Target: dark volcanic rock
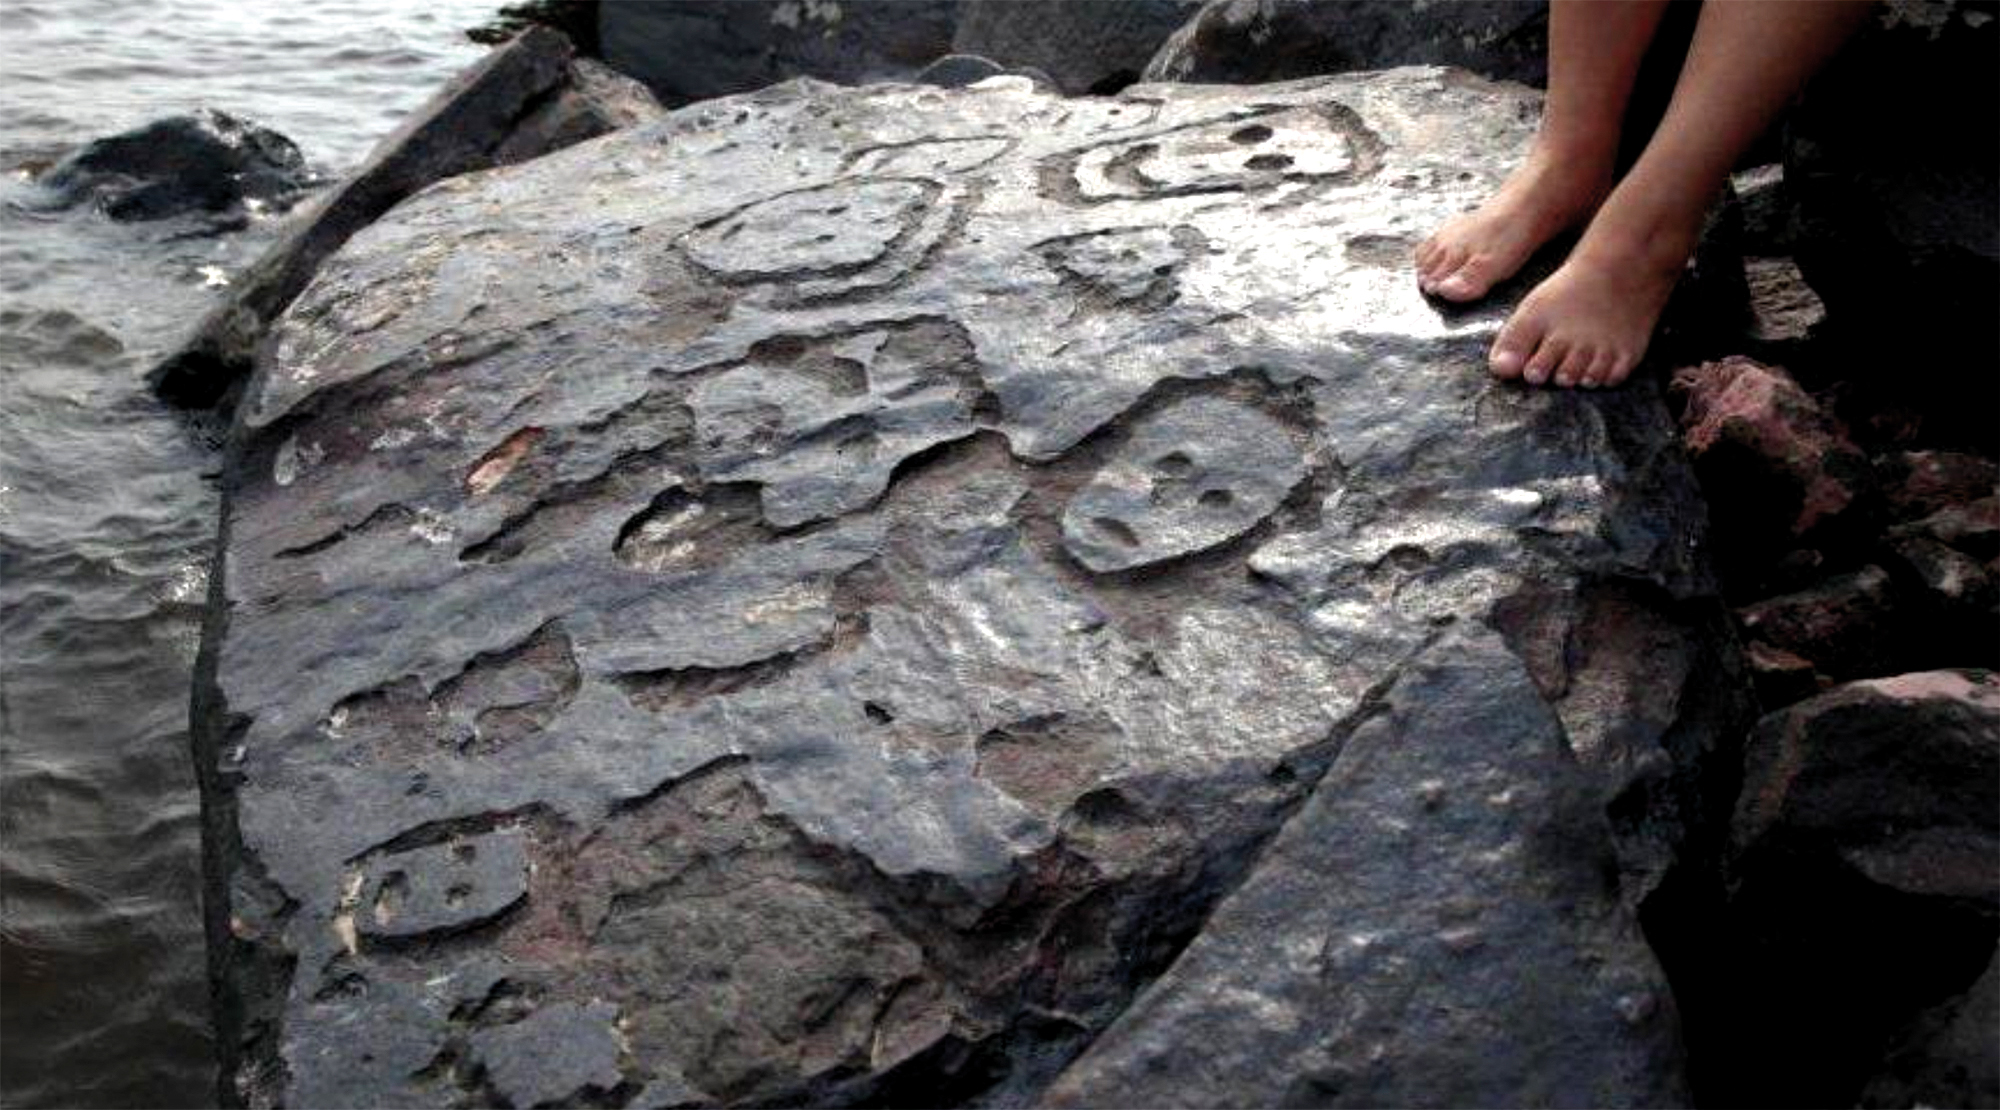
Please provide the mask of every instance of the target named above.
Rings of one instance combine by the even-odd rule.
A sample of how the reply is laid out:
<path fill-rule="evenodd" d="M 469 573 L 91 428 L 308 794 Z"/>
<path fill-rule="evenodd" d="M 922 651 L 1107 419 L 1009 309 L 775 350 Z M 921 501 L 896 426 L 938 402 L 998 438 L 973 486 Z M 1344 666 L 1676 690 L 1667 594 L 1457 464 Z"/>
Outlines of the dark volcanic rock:
<path fill-rule="evenodd" d="M 527 160 L 612 131 L 655 121 L 666 112 L 645 85 L 589 58 L 572 58 L 562 87 L 523 117 L 491 155 L 496 166 Z"/>
<path fill-rule="evenodd" d="M 1463 67 L 1488 77 L 1542 85 L 1546 76 L 1547 3 L 1543 0 L 1462 0 L 1424 5 L 1400 0 L 1344 0 L 1335 4 L 1308 0 L 1211 0 L 1162 46 L 1143 71 L 1143 80 L 1203 83 L 1250 83 L 1409 64 L 1443 64 Z"/>
<path fill-rule="evenodd" d="M 643 81 L 670 106 L 750 91 L 792 78 L 807 77 L 839 83 L 910 79 L 929 62 L 954 51 L 957 6 L 950 0 L 620 0 L 597 7 L 602 57 L 617 70 Z"/>
<path fill-rule="evenodd" d="M 283 318 L 240 410 L 199 705 L 222 1031 L 232 1090 L 255 1102 L 438 1105 L 573 1098 L 642 1105 L 1031 1103 L 1184 949 L 1226 893 L 1288 882 L 1313 828 L 1339 828 L 1338 868 L 1263 937 L 1273 947 L 1346 959 L 1360 930 L 1451 959 L 1449 975 L 1352 962 L 1344 1003 L 1467 1039 L 1398 1060 L 1370 1091 L 1434 1090 L 1408 1069 L 1445 1057 L 1479 1062 L 1464 1088 L 1501 1100 L 1551 1089 L 1618 1103 L 1674 1097 L 1674 1015 L 1629 913 L 1661 881 L 1735 700 L 1692 480 L 1654 386 L 1588 396 L 1495 383 L 1481 362 L 1506 303 L 1443 315 L 1404 278 L 1411 237 L 1492 186 L 1532 135 L 1534 94 L 1445 71 L 1416 69 L 1251 89 L 1172 87 L 1068 101 L 1008 80 L 973 88 L 780 86 L 422 193 L 349 241 Z M 1430 1008 L 1496 999 L 1513 985 L 1546 989 L 1535 1004 L 1445 1021 Z M 1305 804 L 1305 822 L 1265 873 L 1258 853 Z M 1462 906 L 1420 903 L 1451 876 L 1470 884 Z M 1288 1057 L 1273 1090 L 1328 1074 Z M 1436 860 L 1428 879 L 1391 861 Z"/>
<path fill-rule="evenodd" d="M 238 209 L 251 202 L 282 205 L 314 183 L 297 146 L 282 134 L 219 111 L 206 110 L 167 118 L 90 143 L 38 176 L 37 183 L 52 191 L 58 203 L 65 206 L 92 201 L 112 219 L 123 221 L 155 220 L 197 212 L 217 213 Z"/>
<path fill-rule="evenodd" d="M 1759 601 L 1739 611 L 1746 636 L 1750 639 L 1811 661 L 1818 672 L 1837 681 L 1879 675 L 1896 669 L 1903 648 L 1889 575 L 1872 564 L 1855 572 L 1831 577 L 1803 590 Z"/>
<path fill-rule="evenodd" d="M 952 50 L 987 57 L 1006 65 L 1032 67 L 1051 76 L 1063 91 L 1073 94 L 1114 92 L 1137 81 L 1161 44 L 1201 8 L 1200 0 L 1042 0 L 1033 4 L 1010 0 L 962 0 Z"/>
<path fill-rule="evenodd" d="M 1603 810 L 1566 745 L 1562 724 L 1497 635 L 1444 637 L 1404 670 L 1374 716 L 1348 739 L 1312 797 L 1272 844 L 1247 882 L 1215 911 L 1187 952 L 1061 1079 L 1050 1102 L 1070 1106 L 1663 1106 L 1684 1103 L 1671 994 L 1632 922 L 1606 897 L 1613 852 Z"/>
<path fill-rule="evenodd" d="M 1899 520 L 1919 518 L 1950 506 L 1968 503 L 2000 494 L 2000 467 L 1994 460 L 1970 454 L 1941 451 L 1909 451 L 1895 454 L 1879 463 L 1884 479 L 1887 507 Z"/>
<path fill-rule="evenodd" d="M 231 295 L 196 326 L 182 346 L 150 373 L 155 390 L 172 402 L 193 406 L 213 404 L 242 379 L 269 324 L 312 279 L 320 263 L 356 233 L 402 199 L 443 178 L 490 166 L 515 129 L 569 74 L 570 45 L 560 34 L 533 27 L 506 46 L 496 49 L 456 78 L 378 145 L 361 169 L 294 215 L 286 233 L 233 284 Z"/>
<path fill-rule="evenodd" d="M 2000 681 L 1991 672 L 1937 671 L 1849 684 L 1764 718 L 1747 750 L 1744 786 L 1734 819 L 1727 940 L 1707 954 L 1729 986 L 1710 1013 L 1716 1067 L 1735 1068 L 1739 1086 L 1717 1099 L 1726 1105 L 1854 1105 L 1868 1086 L 1877 1105 L 1972 1105 L 1957 1098 L 1991 1088 L 1988 1076 L 1952 1075 L 1952 1064 L 1979 1060 L 1951 1041 L 2000 1041 L 1990 997 L 1945 1016 L 1923 1012 L 1992 986 L 1988 969 L 2000 931 Z M 1927 1050 L 1938 1053 L 1936 1072 L 1922 1060 Z M 1959 1018 L 1980 1028 L 1951 1030 Z"/>
<path fill-rule="evenodd" d="M 1852 683 L 1765 718 L 1746 754 L 1746 777 L 1732 832 L 1740 872 L 1775 864 L 1775 856 L 1815 855 L 1835 859 L 1873 883 L 1909 894 L 1988 903 L 2000 910 L 2000 780 L 2000 678 L 1984 672 L 1937 671 Z"/>

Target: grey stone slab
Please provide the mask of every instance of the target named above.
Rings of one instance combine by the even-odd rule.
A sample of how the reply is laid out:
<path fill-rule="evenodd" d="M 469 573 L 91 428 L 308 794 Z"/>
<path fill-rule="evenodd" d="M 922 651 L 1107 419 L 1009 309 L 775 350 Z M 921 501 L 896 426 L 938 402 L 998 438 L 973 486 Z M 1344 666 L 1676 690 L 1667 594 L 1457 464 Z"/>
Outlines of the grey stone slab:
<path fill-rule="evenodd" d="M 1609 826 L 1565 742 L 1562 726 L 1498 635 L 1447 636 L 1406 668 L 1377 714 L 1350 738 L 1309 802 L 1274 841 L 1244 885 L 1221 904 L 1187 952 L 1059 1080 L 1045 1104 L 1059 1106 L 1660 1106 L 1685 1104 L 1671 992 L 1631 918 L 1604 899 L 1604 869 L 1612 855 Z"/>

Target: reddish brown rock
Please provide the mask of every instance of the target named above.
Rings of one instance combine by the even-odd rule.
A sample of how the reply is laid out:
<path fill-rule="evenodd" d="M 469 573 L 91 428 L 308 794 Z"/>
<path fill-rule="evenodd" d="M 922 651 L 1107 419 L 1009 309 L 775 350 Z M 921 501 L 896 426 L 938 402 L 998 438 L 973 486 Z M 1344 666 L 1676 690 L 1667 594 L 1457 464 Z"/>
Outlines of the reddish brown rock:
<path fill-rule="evenodd" d="M 1836 576 L 1817 586 L 1755 603 L 1737 611 L 1748 640 L 1809 660 L 1817 671 L 1836 680 L 1878 675 L 1897 668 L 1897 620 L 1888 573 L 1873 564 L 1851 574 Z"/>
<path fill-rule="evenodd" d="M 1869 463 L 1836 422 L 1785 372 L 1738 356 L 1681 370 L 1674 375 L 1672 390 L 1685 404 L 1681 419 L 1684 440 L 1710 501 L 1720 556 L 1755 566 L 1806 540 L 1837 540 L 1860 529 L 1874 494 Z"/>
<path fill-rule="evenodd" d="M 1747 646 L 1747 659 L 1759 701 L 1766 707 L 1784 706 L 1810 696 L 1820 690 L 1824 683 L 1811 661 L 1797 654 L 1761 641 L 1752 641 Z"/>

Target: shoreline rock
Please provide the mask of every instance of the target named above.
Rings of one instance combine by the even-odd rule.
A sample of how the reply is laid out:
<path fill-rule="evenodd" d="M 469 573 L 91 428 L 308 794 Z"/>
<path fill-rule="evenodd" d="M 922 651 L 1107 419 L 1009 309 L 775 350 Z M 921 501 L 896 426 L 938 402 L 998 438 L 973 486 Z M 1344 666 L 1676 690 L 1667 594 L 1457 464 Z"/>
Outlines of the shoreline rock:
<path fill-rule="evenodd" d="M 1705 785 L 1729 752 L 1744 691 L 1706 559 L 1701 506 L 1656 382 L 1598 395 L 1521 390 L 1490 379 L 1478 359 L 1508 305 L 1447 311 L 1386 276 L 1419 230 L 1498 180 L 1530 136 L 1535 94 L 1444 70 L 1409 69 L 1270 87 L 1139 87 L 1111 100 L 1063 100 L 1007 80 L 962 90 L 793 84 L 688 108 L 581 148 L 431 187 L 347 240 L 278 323 L 237 414 L 194 720 L 205 801 L 211 934 L 229 1098 L 249 1103 L 430 1105 L 565 1097 L 735 1103 L 1027 1102 L 1085 1081 L 1058 1079 L 1144 988 L 1184 981 L 1184 954 L 1243 942 L 1216 909 L 1288 880 L 1297 843 L 1323 822 L 1392 844 L 1360 764 L 1381 766 L 1475 823 L 1422 849 L 1475 844 L 1548 862 L 1517 883 L 1480 871 L 1469 988 L 1440 977 L 1354 976 L 1360 999 L 1481 1000 L 1479 983 L 1545 981 L 1555 1004 L 1459 1027 L 1458 1059 L 1499 1063 L 1521 1041 L 1624 1038 L 1561 1060 L 1594 1099 L 1656 1103 L 1682 1090 L 1671 1008 L 1633 916 L 1688 858 L 1691 821 L 1720 804 Z M 1525 732 L 1487 735 L 1467 768 L 1428 748 L 1430 692 L 1533 711 Z M 1420 876 L 1374 864 L 1336 896 L 1422 947 L 1431 943 Z M 1289 950 L 1339 952 L 1338 921 L 1277 920 L 1266 939 Z M 1474 1085 L 1502 1103 L 1542 1089 L 1503 1066 Z M 488 1059 L 530 1045 L 545 1067 Z"/>
<path fill-rule="evenodd" d="M 207 109 L 158 120 L 119 134 L 93 140 L 36 176 L 35 183 L 48 191 L 55 206 L 67 208 L 90 201 L 110 219 L 122 222 L 151 221 L 198 213 L 241 216 L 249 205 L 281 207 L 316 183 L 298 147 L 284 135 L 221 111 Z"/>
<path fill-rule="evenodd" d="M 236 277 L 226 298 L 191 330 L 189 337 L 147 376 L 155 393 L 174 405 L 190 408 L 222 407 L 249 371 L 270 324 L 314 278 L 324 260 L 397 203 L 439 181 L 506 162 L 522 160 L 652 115 L 656 110 L 629 81 L 589 61 L 573 62 L 571 44 L 556 32 L 535 25 L 469 67 L 383 140 L 359 169 L 292 215 L 284 233 L 259 260 Z"/>

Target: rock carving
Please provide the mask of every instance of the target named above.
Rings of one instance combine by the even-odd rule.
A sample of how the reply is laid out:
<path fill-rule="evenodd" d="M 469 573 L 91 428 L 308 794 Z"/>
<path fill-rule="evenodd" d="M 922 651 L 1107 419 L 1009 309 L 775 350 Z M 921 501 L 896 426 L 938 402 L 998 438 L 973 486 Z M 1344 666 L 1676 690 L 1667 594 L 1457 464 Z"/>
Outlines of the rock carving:
<path fill-rule="evenodd" d="M 440 183 L 355 234 L 275 323 L 229 447 L 227 519 L 195 717 L 206 791 L 223 1054 L 233 1095 L 255 1105 L 1030 1105 L 1069 1091 L 1114 1102 L 1134 1061 L 1260 1043 L 1252 1012 L 1211 1003 L 1241 951 L 1286 953 L 1254 986 L 1317 1022 L 1487 1001 L 1478 984 L 1538 983 L 1538 1003 L 1432 1024 L 1363 1023 L 1338 1049 L 1478 1077 L 1480 1102 L 1539 1102 L 1520 1068 L 1487 1067 L 1526 1037 L 1606 1103 L 1669 1101 L 1680 1087 L 1673 1017 L 1662 1007 L 1606 1042 L 1605 1004 L 1665 997 L 1662 971 L 1632 930 L 1631 909 L 1676 857 L 1677 813 L 1727 718 L 1727 662 L 1696 650 L 1721 612 L 1698 557 L 1702 512 L 1656 391 L 1545 395 L 1493 383 L 1479 365 L 1505 304 L 1445 314 L 1381 268 L 1389 247 L 1469 202 L 1527 148 L 1535 94 L 1437 70 L 1408 69 L 1253 88 L 1175 86 L 1069 101 L 1004 76 L 959 89 L 793 83 L 690 107 L 558 154 Z M 1453 737 L 1409 695 L 1467 638 L 1484 653 L 1447 684 L 1465 704 L 1533 710 L 1533 758 L 1489 735 Z M 1336 978 L 1281 974 L 1343 949 L 1358 928 L 1464 967 L 1464 978 L 1359 963 Z M 1264 1076 L 1275 1101 L 1334 1082 L 1303 1039 Z M 1477 884 L 1476 920 L 1433 920 L 1436 884 Z M 1556 852 L 1529 869 L 1453 857 L 1457 845 Z M 1302 878 L 1299 850 L 1329 828 L 1343 862 Z M 1646 792 L 1642 827 L 1605 824 L 1601 799 Z M 1262 913 L 1262 893 L 1304 883 L 1315 911 Z M 1434 778 L 1448 800 L 1421 822 L 1394 807 Z M 1488 806 L 1501 793 L 1589 804 Z M 1218 1101 L 1196 1084 L 1147 1095 Z M 1485 762 L 1453 765 L 1445 739 Z"/>

